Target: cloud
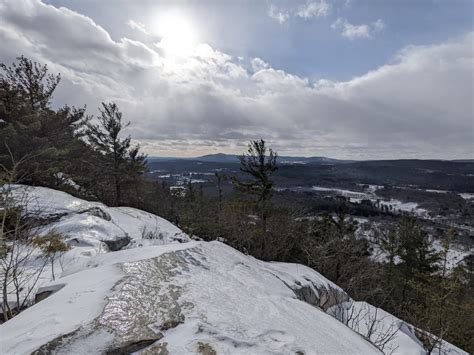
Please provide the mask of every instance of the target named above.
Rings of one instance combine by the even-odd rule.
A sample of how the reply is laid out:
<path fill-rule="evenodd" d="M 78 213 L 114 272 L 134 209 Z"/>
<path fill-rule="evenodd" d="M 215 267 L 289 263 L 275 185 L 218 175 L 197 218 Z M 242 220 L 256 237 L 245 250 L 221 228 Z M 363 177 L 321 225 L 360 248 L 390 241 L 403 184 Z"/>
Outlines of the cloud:
<path fill-rule="evenodd" d="M 385 24 L 383 20 L 379 19 L 372 24 L 374 32 L 375 31 L 381 31 L 385 29 Z"/>
<path fill-rule="evenodd" d="M 331 9 L 331 5 L 324 0 L 312 0 L 314 1 L 309 1 L 305 4 L 299 6 L 296 12 L 296 16 L 305 19 L 310 19 L 316 17 L 324 17 L 328 15 Z"/>
<path fill-rule="evenodd" d="M 271 4 L 269 8 L 267 13 L 269 17 L 277 21 L 281 24 L 285 23 L 288 19 L 289 19 L 290 15 L 287 11 L 282 11 L 277 9 L 275 5 Z"/>
<path fill-rule="evenodd" d="M 54 98 L 57 105 L 65 104 L 88 105 L 89 113 L 95 113 L 101 101 L 115 100 L 131 122 L 129 133 L 151 154 L 176 155 L 223 151 L 240 153 L 248 139 L 264 137 L 282 154 L 315 154 L 346 158 L 436 157 L 441 158 L 472 157 L 473 107 L 473 54 L 472 49 L 473 33 L 442 43 L 426 46 L 410 46 L 400 51 L 391 63 L 348 81 L 336 82 L 322 79 L 315 82 L 275 68 L 260 58 L 240 60 L 204 44 L 199 45 L 191 55 L 177 59 L 166 57 L 158 48 L 125 38 L 113 39 L 106 30 L 89 18 L 66 8 L 57 8 L 37 0 L 7 1 L 0 3 L 0 61 L 10 63 L 20 53 L 48 65 L 53 72 L 61 72 L 63 79 Z"/>
<path fill-rule="evenodd" d="M 258 71 L 270 68 L 270 65 L 264 61 L 260 58 L 253 58 L 251 61 L 251 65 L 254 72 L 258 72 Z"/>
<path fill-rule="evenodd" d="M 149 33 L 146 28 L 144 24 L 140 22 L 135 21 L 131 19 L 129 19 L 126 23 L 126 24 L 130 29 L 138 31 L 148 35 Z"/>
<path fill-rule="evenodd" d="M 282 24 L 288 21 L 292 15 L 301 19 L 308 20 L 317 17 L 326 17 L 329 13 L 331 9 L 331 5 L 326 2 L 326 0 L 313 0 L 301 5 L 300 5 L 295 9 L 291 10 L 292 14 L 290 16 L 290 12 L 285 10 L 280 10 L 273 4 L 271 4 L 267 12 L 268 16 Z"/>
<path fill-rule="evenodd" d="M 331 29 L 340 31 L 341 35 L 346 38 L 350 39 L 363 38 L 368 38 L 372 37 L 373 33 L 381 31 L 385 28 L 385 23 L 380 19 L 379 19 L 370 25 L 363 24 L 359 25 L 354 25 L 348 22 L 346 19 L 339 18 L 331 25 Z"/>

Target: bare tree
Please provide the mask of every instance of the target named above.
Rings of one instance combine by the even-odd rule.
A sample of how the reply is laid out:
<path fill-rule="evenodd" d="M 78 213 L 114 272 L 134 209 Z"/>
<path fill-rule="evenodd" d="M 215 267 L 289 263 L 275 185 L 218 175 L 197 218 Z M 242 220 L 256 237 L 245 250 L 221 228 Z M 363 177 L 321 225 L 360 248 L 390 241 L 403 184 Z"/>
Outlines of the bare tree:
<path fill-rule="evenodd" d="M 2 219 L 2 224 L 0 228 L 1 243 L 0 254 L 0 278 L 2 294 L 2 303 L 1 308 L 3 315 L 3 320 L 6 321 L 28 306 L 33 295 L 40 277 L 47 263 L 47 259 L 40 257 L 36 243 L 36 239 L 39 225 L 37 221 L 26 217 L 24 206 L 28 205 L 28 195 L 26 191 L 13 197 L 11 184 L 4 184 L 0 192 Z"/>
<path fill-rule="evenodd" d="M 49 260 L 52 266 L 52 274 L 54 279 L 54 262 L 58 252 L 64 251 L 68 246 L 57 237 L 53 238 L 47 235 L 43 237 L 39 235 L 41 224 L 39 220 L 27 212 L 28 206 L 31 202 L 27 188 L 15 189 L 13 184 L 21 181 L 18 172 L 21 165 L 28 161 L 29 155 L 16 162 L 11 154 L 12 164 L 13 169 L 7 169 L 0 164 L 0 215 L 1 219 L 0 232 L 0 265 L 1 313 L 5 322 L 30 305 L 39 280 Z M 35 213 L 42 213 L 36 209 Z"/>
<path fill-rule="evenodd" d="M 391 354 L 399 347 L 389 344 L 395 337 L 399 330 L 399 326 L 395 320 L 390 320 L 391 315 L 381 315 L 378 308 L 364 302 L 358 302 L 350 301 L 336 304 L 332 309 L 330 313 L 337 319 L 345 324 L 350 328 L 363 336 L 386 354 Z"/>

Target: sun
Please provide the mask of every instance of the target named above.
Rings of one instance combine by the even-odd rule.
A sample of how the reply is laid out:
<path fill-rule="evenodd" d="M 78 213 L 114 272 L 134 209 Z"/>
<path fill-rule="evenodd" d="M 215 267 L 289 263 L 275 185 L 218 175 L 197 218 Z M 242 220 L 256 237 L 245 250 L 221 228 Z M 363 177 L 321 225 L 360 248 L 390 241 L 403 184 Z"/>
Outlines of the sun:
<path fill-rule="evenodd" d="M 155 33 L 161 37 L 160 43 L 156 44 L 168 54 L 174 56 L 186 56 L 192 54 L 197 44 L 197 34 L 195 26 L 193 26 L 191 21 L 181 14 L 168 14 L 156 20 L 155 29 Z"/>

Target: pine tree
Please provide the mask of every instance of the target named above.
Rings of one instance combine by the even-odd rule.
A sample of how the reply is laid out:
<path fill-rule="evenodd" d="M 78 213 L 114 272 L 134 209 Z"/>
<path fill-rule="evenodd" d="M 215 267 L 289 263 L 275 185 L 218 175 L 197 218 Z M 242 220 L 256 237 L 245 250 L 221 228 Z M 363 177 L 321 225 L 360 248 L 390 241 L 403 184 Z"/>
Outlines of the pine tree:
<path fill-rule="evenodd" d="M 22 56 L 10 66 L 0 63 L 0 164 L 6 168 L 11 170 L 13 161 L 27 160 L 27 164 L 23 164 L 18 170 L 18 175 L 24 183 L 54 186 L 56 181 L 55 177 L 58 173 L 69 174 L 73 169 L 70 156 L 84 147 L 80 139 L 81 133 L 87 119 L 84 109 L 78 109 L 65 106 L 56 110 L 51 108 L 52 95 L 60 81 L 60 75 L 50 74 L 46 65 L 41 65 Z"/>
<path fill-rule="evenodd" d="M 21 55 L 17 60 L 18 61 L 10 66 L 0 63 L 0 70 L 4 72 L 0 76 L 0 91 L 2 95 L 3 103 L 7 112 L 12 112 L 27 107 L 30 111 L 35 112 L 49 108 L 50 102 L 54 91 L 59 83 L 61 78 L 60 74 L 54 75 L 49 73 L 47 66 L 32 61 Z"/>
<path fill-rule="evenodd" d="M 433 248 L 428 234 L 415 219 L 406 218 L 398 225 L 397 230 L 399 242 L 397 253 L 401 260 L 400 266 L 410 275 L 423 274 L 430 274 L 437 270 L 437 263 L 439 259 L 439 255 Z"/>
<path fill-rule="evenodd" d="M 88 123 L 86 134 L 87 140 L 90 145 L 100 156 L 101 166 L 97 167 L 103 172 L 111 176 L 114 189 L 113 196 L 114 194 L 113 203 L 117 206 L 121 204 L 122 198 L 122 186 L 125 180 L 143 173 L 146 169 L 145 162 L 146 156 L 139 153 L 139 146 L 132 146 L 130 136 L 121 139 L 122 130 L 130 124 L 129 122 L 125 124 L 122 121 L 122 114 L 115 103 L 102 103 L 102 107 L 99 108 L 100 114 L 97 124 Z"/>
<path fill-rule="evenodd" d="M 247 153 L 239 157 L 240 163 L 240 170 L 251 177 L 251 181 L 241 181 L 234 177 L 232 180 L 237 189 L 245 193 L 256 196 L 256 203 L 262 223 L 262 229 L 265 233 L 266 225 L 266 221 L 268 217 L 268 203 L 272 199 L 274 183 L 270 176 L 278 169 L 277 162 L 278 155 L 271 148 L 267 148 L 265 141 L 262 139 L 249 142 Z"/>
<path fill-rule="evenodd" d="M 456 270 L 451 273 L 448 267 L 448 257 L 451 247 L 452 240 L 455 235 L 455 231 L 449 230 L 441 235 L 441 241 L 442 249 L 439 253 L 439 268 L 435 274 L 429 274 L 419 275 L 419 277 L 410 281 L 410 286 L 414 289 L 417 302 L 410 303 L 409 308 L 409 313 L 412 320 L 418 327 L 417 334 L 424 344 L 429 354 L 436 350 L 440 353 L 444 352 L 442 340 L 452 331 L 457 332 L 456 317 L 451 317 L 462 313 L 462 305 L 457 298 L 462 286 L 461 281 Z"/>

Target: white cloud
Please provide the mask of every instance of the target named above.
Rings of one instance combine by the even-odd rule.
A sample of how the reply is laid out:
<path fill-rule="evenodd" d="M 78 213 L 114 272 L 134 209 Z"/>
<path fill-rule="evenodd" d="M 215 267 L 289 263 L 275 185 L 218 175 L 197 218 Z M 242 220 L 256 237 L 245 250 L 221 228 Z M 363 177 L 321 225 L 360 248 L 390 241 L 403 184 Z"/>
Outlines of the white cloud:
<path fill-rule="evenodd" d="M 385 27 L 385 23 L 380 19 L 379 19 L 370 25 L 364 24 L 358 25 L 350 24 L 347 20 L 342 18 L 338 18 L 331 26 L 332 29 L 340 32 L 342 36 L 349 39 L 364 38 L 368 38 L 372 37 L 373 33 L 382 31 Z"/>
<path fill-rule="evenodd" d="M 324 0 L 312 0 L 314 1 L 309 1 L 305 4 L 299 6 L 296 12 L 296 16 L 305 19 L 310 19 L 316 17 L 324 17 L 328 15 L 331 9 L 331 5 Z"/>
<path fill-rule="evenodd" d="M 264 61 L 260 58 L 253 58 L 251 61 L 252 68 L 254 72 L 258 72 L 258 71 L 270 68 L 270 65 Z"/>
<path fill-rule="evenodd" d="M 269 17 L 277 21 L 281 24 L 285 23 L 289 18 L 290 16 L 288 12 L 286 11 L 278 10 L 275 5 L 271 4 L 269 8 L 267 13 Z"/>
<path fill-rule="evenodd" d="M 374 31 L 381 31 L 385 29 L 385 24 L 383 20 L 379 19 L 373 23 L 372 26 Z"/>
<path fill-rule="evenodd" d="M 135 21 L 131 19 L 127 21 L 126 24 L 130 29 L 135 30 L 136 30 L 145 34 L 149 34 L 144 24 L 140 22 Z"/>
<path fill-rule="evenodd" d="M 192 55 L 176 60 L 164 57 L 159 50 L 129 39 L 113 40 L 105 30 L 87 17 L 64 8 L 58 8 L 33 0 L 19 2 L 11 0 L 0 4 L 0 61 L 10 63 L 19 53 L 47 64 L 53 72 L 62 72 L 63 79 L 54 98 L 57 104 L 87 105 L 92 114 L 101 101 L 115 100 L 132 123 L 129 131 L 152 154 L 189 154 L 229 149 L 235 152 L 241 151 L 247 139 L 262 137 L 268 139 L 281 154 L 318 154 L 346 158 L 435 157 L 443 158 L 472 157 L 473 71 L 472 33 L 461 38 L 430 46 L 411 46 L 400 51 L 392 64 L 382 66 L 364 75 L 345 82 L 321 80 L 313 84 L 307 79 L 274 68 L 259 57 L 251 60 L 251 71 L 245 66 L 246 62 L 201 44 Z"/>

